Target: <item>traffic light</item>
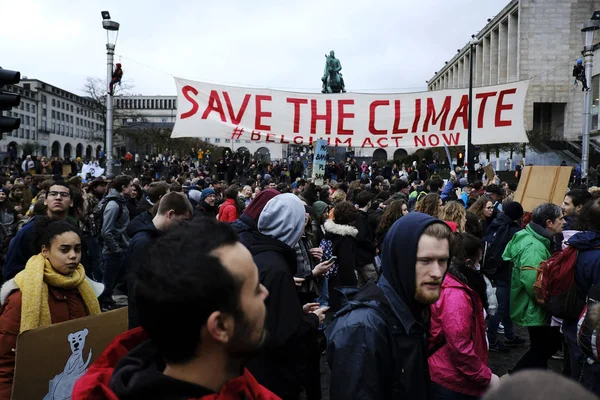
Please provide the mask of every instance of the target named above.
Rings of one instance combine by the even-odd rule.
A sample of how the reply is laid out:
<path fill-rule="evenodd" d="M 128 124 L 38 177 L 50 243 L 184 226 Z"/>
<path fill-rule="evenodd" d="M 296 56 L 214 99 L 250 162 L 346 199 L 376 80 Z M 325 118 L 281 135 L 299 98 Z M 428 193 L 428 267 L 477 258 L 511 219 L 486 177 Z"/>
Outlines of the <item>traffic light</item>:
<path fill-rule="evenodd" d="M 457 156 L 457 165 L 461 167 L 464 166 L 464 154 L 461 152 L 459 152 Z"/>
<path fill-rule="evenodd" d="M 19 118 L 6 117 L 1 115 L 1 111 L 9 110 L 20 105 L 20 95 L 8 92 L 0 91 L 0 133 L 6 132 L 10 132 L 19 128 L 21 122 Z M 20 83 L 20 72 L 17 71 L 7 70 L 0 68 L 0 90 L 4 85 Z"/>

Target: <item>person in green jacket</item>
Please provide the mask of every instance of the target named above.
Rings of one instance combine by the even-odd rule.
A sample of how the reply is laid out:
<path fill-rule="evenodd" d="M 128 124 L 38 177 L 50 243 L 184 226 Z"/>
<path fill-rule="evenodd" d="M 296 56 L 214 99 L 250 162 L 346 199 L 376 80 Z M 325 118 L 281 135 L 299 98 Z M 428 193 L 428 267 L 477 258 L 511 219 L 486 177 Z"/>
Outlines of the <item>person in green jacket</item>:
<path fill-rule="evenodd" d="M 512 263 L 512 273 L 510 303 L 511 317 L 514 323 L 528 328 L 530 339 L 530 348 L 514 367 L 513 372 L 524 369 L 533 368 L 547 369 L 547 360 L 561 348 L 562 339 L 558 327 L 550 327 L 550 321 L 551 317 L 544 306 L 540 305 L 535 301 L 533 289 L 537 274 L 536 268 L 544 261 L 551 257 L 554 247 L 554 235 L 562 233 L 565 222 L 562 210 L 559 206 L 550 203 L 546 203 L 536 207 L 532 213 L 532 221 L 524 230 L 517 232 L 507 246 L 503 254 L 503 259 Z"/>

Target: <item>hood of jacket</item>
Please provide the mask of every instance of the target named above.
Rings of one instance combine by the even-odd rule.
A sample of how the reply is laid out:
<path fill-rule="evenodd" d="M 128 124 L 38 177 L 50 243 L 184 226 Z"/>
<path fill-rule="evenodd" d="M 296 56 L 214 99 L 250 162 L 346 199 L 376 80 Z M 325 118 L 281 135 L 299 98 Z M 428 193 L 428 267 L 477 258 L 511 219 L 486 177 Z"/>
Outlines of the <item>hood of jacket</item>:
<path fill-rule="evenodd" d="M 248 220 L 253 221 L 255 226 L 258 223 L 259 217 L 268 202 L 276 196 L 280 195 L 280 192 L 274 189 L 266 189 L 259 193 L 248 205 L 245 209 L 243 215 Z"/>
<path fill-rule="evenodd" d="M 568 244 L 573 247 L 579 250 L 587 250 L 596 248 L 600 247 L 600 232 L 592 231 L 582 231 L 577 233 L 576 233 L 568 239 Z"/>
<path fill-rule="evenodd" d="M 324 228 L 326 232 L 334 235 L 356 237 L 358 234 L 358 230 L 356 227 L 348 225 L 343 225 L 335 223 L 332 219 L 327 219 L 324 224 Z"/>
<path fill-rule="evenodd" d="M 143 212 L 132 220 L 129 224 L 126 231 L 129 237 L 132 238 L 139 232 L 146 232 L 153 237 L 158 237 L 163 233 L 155 227 L 153 223 L 152 215 L 148 212 Z"/>
<path fill-rule="evenodd" d="M 447 225 L 442 221 L 422 213 L 414 212 L 402 217 L 393 224 L 385 237 L 380 256 L 381 260 L 383 275 L 398 297 L 398 301 L 405 304 L 411 311 L 416 320 L 421 320 L 423 310 L 429 306 L 414 301 L 416 291 L 416 273 L 415 268 L 418 243 L 423 232 L 429 225 L 437 223 Z"/>
<path fill-rule="evenodd" d="M 114 199 L 123 203 L 127 202 L 126 201 L 126 199 L 115 189 L 110 189 L 109 193 L 106 195 L 105 199 Z"/>
<path fill-rule="evenodd" d="M 293 248 L 297 244 L 301 237 L 304 229 L 305 215 L 305 209 L 298 197 L 290 193 L 278 195 L 269 200 L 260 214 L 258 221 L 258 229 L 260 233 L 278 240 Z"/>
<path fill-rule="evenodd" d="M 507 215 L 503 213 L 499 213 L 495 219 L 493 220 L 488 229 L 489 230 L 497 231 L 500 227 L 509 226 L 513 226 L 517 227 L 520 225 L 516 222 L 511 220 Z"/>
<path fill-rule="evenodd" d="M 72 400 L 95 399 L 119 399 L 124 400 L 153 398 L 171 400 L 183 400 L 202 399 L 213 400 L 223 398 L 232 398 L 240 393 L 245 393 L 249 399 L 258 399 L 273 400 L 277 398 L 270 391 L 259 385 L 251 374 L 246 370 L 238 377 L 227 382 L 218 393 L 197 385 L 172 378 L 163 374 L 164 364 L 155 346 L 140 327 L 119 335 L 90 367 L 85 375 L 77 381 L 72 393 Z"/>

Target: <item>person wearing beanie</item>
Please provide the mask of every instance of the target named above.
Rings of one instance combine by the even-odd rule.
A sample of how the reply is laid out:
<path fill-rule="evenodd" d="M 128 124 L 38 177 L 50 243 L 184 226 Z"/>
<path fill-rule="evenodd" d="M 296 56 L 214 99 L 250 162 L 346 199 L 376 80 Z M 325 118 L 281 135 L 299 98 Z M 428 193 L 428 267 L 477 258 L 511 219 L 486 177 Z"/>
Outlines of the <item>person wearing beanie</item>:
<path fill-rule="evenodd" d="M 269 297 L 265 302 L 267 309 L 266 328 L 269 334 L 264 347 L 245 365 L 260 383 L 283 399 L 296 399 L 308 382 L 309 357 L 318 326 L 324 317 L 325 308 L 314 310 L 310 307 L 302 307 L 294 282 L 294 276 L 297 272 L 297 261 L 294 247 L 300 239 L 303 232 L 305 221 L 305 209 L 300 200 L 293 194 L 279 194 L 275 191 L 269 192 L 270 199 L 264 204 L 268 188 L 254 200 L 242 217 L 258 216 L 255 220 L 257 230 L 249 230 L 245 232 L 245 240 L 241 242 L 249 249 L 259 272 L 260 282 L 269 292 Z M 264 206 L 254 204 L 263 202 Z M 251 209 L 253 205 L 258 208 Z"/>
<path fill-rule="evenodd" d="M 207 188 L 202 191 L 200 198 L 200 202 L 194 209 L 193 218 L 201 218 L 205 217 L 210 218 L 216 218 L 218 210 L 216 203 L 216 194 L 215 190 L 211 188 Z"/>
<path fill-rule="evenodd" d="M 512 202 L 507 205 L 505 210 L 504 211 L 504 212 L 508 218 L 509 217 L 511 221 L 520 221 L 523 216 L 524 212 L 523 208 L 519 202 Z"/>
<path fill-rule="evenodd" d="M 495 283 L 498 306 L 495 314 L 490 316 L 488 323 L 488 329 L 489 351 L 506 352 L 510 346 L 522 345 L 526 342 L 521 338 L 515 335 L 510 314 L 510 296 L 511 264 L 501 258 L 504 250 L 515 234 L 522 229 L 520 221 L 524 213 L 521 204 L 517 202 L 510 202 L 506 207 L 505 211 L 499 214 L 492 222 L 483 240 L 485 248 L 485 256 L 482 262 L 482 269 L 486 276 Z M 503 342 L 497 338 L 497 332 L 500 322 L 504 327 L 505 342 Z"/>

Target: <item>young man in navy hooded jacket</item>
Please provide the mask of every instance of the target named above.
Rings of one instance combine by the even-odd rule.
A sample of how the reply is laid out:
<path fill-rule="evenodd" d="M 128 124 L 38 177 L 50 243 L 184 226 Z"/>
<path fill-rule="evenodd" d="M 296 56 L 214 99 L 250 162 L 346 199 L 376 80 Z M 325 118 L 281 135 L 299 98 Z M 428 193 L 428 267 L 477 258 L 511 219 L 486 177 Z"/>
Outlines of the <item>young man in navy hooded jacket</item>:
<path fill-rule="evenodd" d="M 338 313 L 326 333 L 328 341 L 327 356 L 331 371 L 330 395 L 332 400 L 381 399 L 428 400 L 429 394 L 428 349 L 426 339 L 429 323 L 429 305 L 438 301 L 442 283 L 450 257 L 450 242 L 452 234 L 449 227 L 441 221 L 421 213 L 412 213 L 397 220 L 386 236 L 381 253 L 383 275 L 377 284 L 369 283 L 359 292 L 355 289 L 347 289 L 346 295 L 348 302 Z"/>

